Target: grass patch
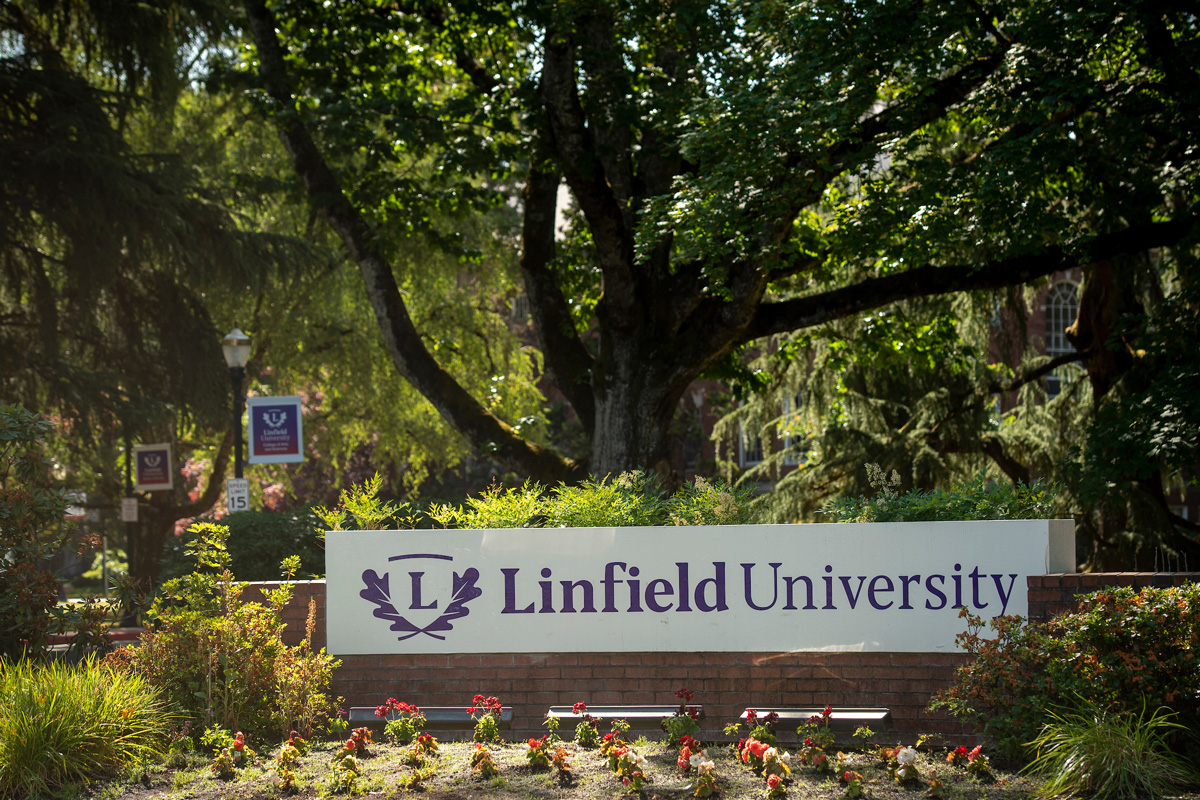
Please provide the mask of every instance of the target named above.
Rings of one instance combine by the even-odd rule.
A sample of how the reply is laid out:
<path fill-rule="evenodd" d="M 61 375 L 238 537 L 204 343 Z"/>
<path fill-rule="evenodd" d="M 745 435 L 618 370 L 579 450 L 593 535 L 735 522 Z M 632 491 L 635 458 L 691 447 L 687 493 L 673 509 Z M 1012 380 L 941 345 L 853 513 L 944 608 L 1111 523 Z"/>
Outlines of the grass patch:
<path fill-rule="evenodd" d="M 97 777 L 118 773 L 143 761 L 157 762 L 169 719 L 154 690 L 138 677 L 101 668 L 91 661 L 71 666 L 23 661 L 15 663 L 0 662 L 0 797 L 30 797 L 55 793 L 73 784 L 84 784 Z"/>

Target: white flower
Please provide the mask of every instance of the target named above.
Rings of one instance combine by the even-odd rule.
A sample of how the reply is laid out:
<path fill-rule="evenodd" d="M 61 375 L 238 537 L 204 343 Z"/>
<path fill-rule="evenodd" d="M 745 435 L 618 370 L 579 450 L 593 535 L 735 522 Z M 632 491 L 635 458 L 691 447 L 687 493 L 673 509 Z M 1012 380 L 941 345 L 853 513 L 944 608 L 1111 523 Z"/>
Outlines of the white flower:
<path fill-rule="evenodd" d="M 896 759 L 899 764 L 905 765 L 914 763 L 917 757 L 917 753 L 915 749 L 907 747 L 901 747 L 896 754 Z"/>
<path fill-rule="evenodd" d="M 636 766 L 644 769 L 646 762 L 646 758 L 640 754 L 633 751 L 630 751 L 631 762 Z"/>
<path fill-rule="evenodd" d="M 773 747 L 769 747 L 764 751 L 763 756 L 764 761 L 768 761 L 774 758 L 778 758 L 778 753 L 777 749 Z"/>
<path fill-rule="evenodd" d="M 708 754 L 704 749 L 691 755 L 689 759 L 689 766 L 696 769 L 700 764 L 708 759 Z"/>
<path fill-rule="evenodd" d="M 711 760 L 700 762 L 697 767 L 699 774 L 703 775 L 712 772 L 715 767 L 715 763 Z"/>

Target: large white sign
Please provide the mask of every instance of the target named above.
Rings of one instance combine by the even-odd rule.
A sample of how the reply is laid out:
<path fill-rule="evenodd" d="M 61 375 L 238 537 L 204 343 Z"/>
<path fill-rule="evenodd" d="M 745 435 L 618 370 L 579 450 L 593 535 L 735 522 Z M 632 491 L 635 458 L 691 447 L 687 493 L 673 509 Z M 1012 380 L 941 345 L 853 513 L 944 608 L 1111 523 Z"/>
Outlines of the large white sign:
<path fill-rule="evenodd" d="M 1069 520 L 791 525 L 701 527 L 327 532 L 327 649 L 334 654 L 399 653 L 660 651 L 955 651 L 954 636 L 965 628 L 958 611 L 964 606 L 985 618 L 1027 613 L 1026 576 L 1074 570 L 1074 523 Z"/>

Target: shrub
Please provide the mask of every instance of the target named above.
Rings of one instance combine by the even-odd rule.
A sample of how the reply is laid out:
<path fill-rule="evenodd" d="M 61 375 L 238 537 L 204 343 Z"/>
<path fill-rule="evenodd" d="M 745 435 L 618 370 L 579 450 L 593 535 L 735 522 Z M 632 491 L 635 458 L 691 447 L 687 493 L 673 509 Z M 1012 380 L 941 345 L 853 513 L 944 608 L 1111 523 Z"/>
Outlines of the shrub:
<path fill-rule="evenodd" d="M 1097 799 L 1162 796 L 1196 778 L 1197 772 L 1186 759 L 1170 751 L 1166 742 L 1168 735 L 1181 731 L 1183 727 L 1170 719 L 1175 715 L 1159 709 L 1147 716 L 1144 709 L 1138 714 L 1112 712 L 1086 704 L 1080 713 L 1051 713 L 1052 720 L 1030 745 L 1037 751 L 1027 770 L 1046 779 L 1040 791 L 1044 796 L 1065 797 L 1087 794 Z"/>
<path fill-rule="evenodd" d="M 54 487 L 51 463 L 44 455 L 44 440 L 53 424 L 19 405 L 0 404 L 0 658 L 21 658 L 27 653 L 40 654 L 47 643 L 51 625 L 51 614 L 58 602 L 57 577 L 44 566 L 66 543 L 70 529 L 62 523 L 68 500 L 63 490 Z M 98 539 L 80 542 L 81 548 L 98 544 Z M 60 621 L 65 625 L 77 624 L 79 620 L 67 618 Z"/>
<path fill-rule="evenodd" d="M 758 507 L 752 489 L 697 478 L 693 484 L 685 484 L 672 496 L 665 495 L 653 474 L 636 469 L 612 478 L 590 479 L 574 486 L 562 485 L 549 490 L 535 482 L 527 482 L 518 488 L 490 487 L 477 497 L 469 498 L 462 507 L 432 506 L 426 515 L 436 525 L 444 528 L 487 529 L 538 527 L 597 527 L 743 524 L 754 520 Z M 413 528 L 420 519 L 406 507 L 385 503 L 376 498 L 377 486 L 369 482 L 342 495 L 342 504 L 333 510 L 319 509 L 315 511 L 331 530 L 376 529 L 387 524 Z"/>
<path fill-rule="evenodd" d="M 963 609 L 969 628 L 955 640 L 973 658 L 956 672 L 954 684 L 933 697 L 930 709 L 947 708 L 953 715 L 976 721 L 995 742 L 998 754 L 1011 761 L 1024 759 L 1023 744 L 1035 738 L 1047 720 L 1047 709 L 1070 709 L 1084 703 L 1114 714 L 1139 715 L 1142 708 L 1169 708 L 1179 713 L 1178 722 L 1194 729 L 1200 722 L 1200 674 L 1195 665 L 1194 643 L 1200 639 L 1200 586 L 1194 585 L 1161 589 L 1147 588 L 1138 593 L 1127 587 L 1106 589 L 1081 597 L 1077 612 L 1059 615 L 1044 625 L 1024 624 L 1019 617 L 998 617 L 990 623 L 996 638 L 984 637 L 982 620 Z"/>
<path fill-rule="evenodd" d="M 937 489 L 927 492 L 915 489 L 903 494 L 898 491 L 899 476 L 894 470 L 890 478 L 876 464 L 866 464 L 870 485 L 879 492 L 875 497 L 844 497 L 831 501 L 821 511 L 836 522 L 893 522 L 916 521 L 1025 519 L 1044 519 L 1049 515 L 1057 493 L 1057 486 L 1036 481 L 1029 485 L 1014 485 L 1007 481 L 992 484 L 982 472 L 966 483 L 955 484 L 948 490 Z"/>
<path fill-rule="evenodd" d="M 272 594 L 266 605 L 241 601 L 242 584 L 235 582 L 228 568 L 230 557 L 225 547 L 228 528 L 199 522 L 190 529 L 194 536 L 190 554 L 196 559 L 195 571 L 167 582 L 151 610 L 152 625 L 139 646 L 118 651 L 109 658 L 143 675 L 199 729 L 215 725 L 261 737 L 276 735 L 283 739 L 292 728 L 307 737 L 334 709 L 327 692 L 337 661 L 323 652 L 311 651 L 312 607 L 306 638 L 297 647 L 288 647 L 281 639 L 280 611 L 291 596 L 287 586 Z"/>
<path fill-rule="evenodd" d="M 139 676 L 114 672 L 90 660 L 74 666 L 26 661 L 11 663 L 0 662 L 0 796 L 25 797 L 48 794 L 67 785 L 118 772 L 145 757 L 159 753 L 167 741 L 168 727 L 172 720 L 156 691 Z"/>

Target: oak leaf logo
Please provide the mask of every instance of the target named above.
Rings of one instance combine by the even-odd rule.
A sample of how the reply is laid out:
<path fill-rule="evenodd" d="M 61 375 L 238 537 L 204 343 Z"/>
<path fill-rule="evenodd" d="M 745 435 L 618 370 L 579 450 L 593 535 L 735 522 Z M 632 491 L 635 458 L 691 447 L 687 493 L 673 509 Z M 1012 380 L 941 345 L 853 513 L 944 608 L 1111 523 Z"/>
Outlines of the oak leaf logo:
<path fill-rule="evenodd" d="M 388 572 L 380 576 L 373 570 L 363 571 L 362 578 L 366 588 L 360 591 L 360 596 L 376 605 L 372 616 L 392 622 L 390 629 L 401 634 L 397 641 L 403 641 L 422 634 L 444 641 L 446 637 L 438 634 L 453 630 L 451 622 L 470 614 L 465 604 L 483 594 L 476 584 L 479 578 L 478 569 L 470 567 L 461 574 L 453 573 L 452 596 L 443 613 L 432 622 L 422 627 L 406 619 L 393 605 Z"/>

